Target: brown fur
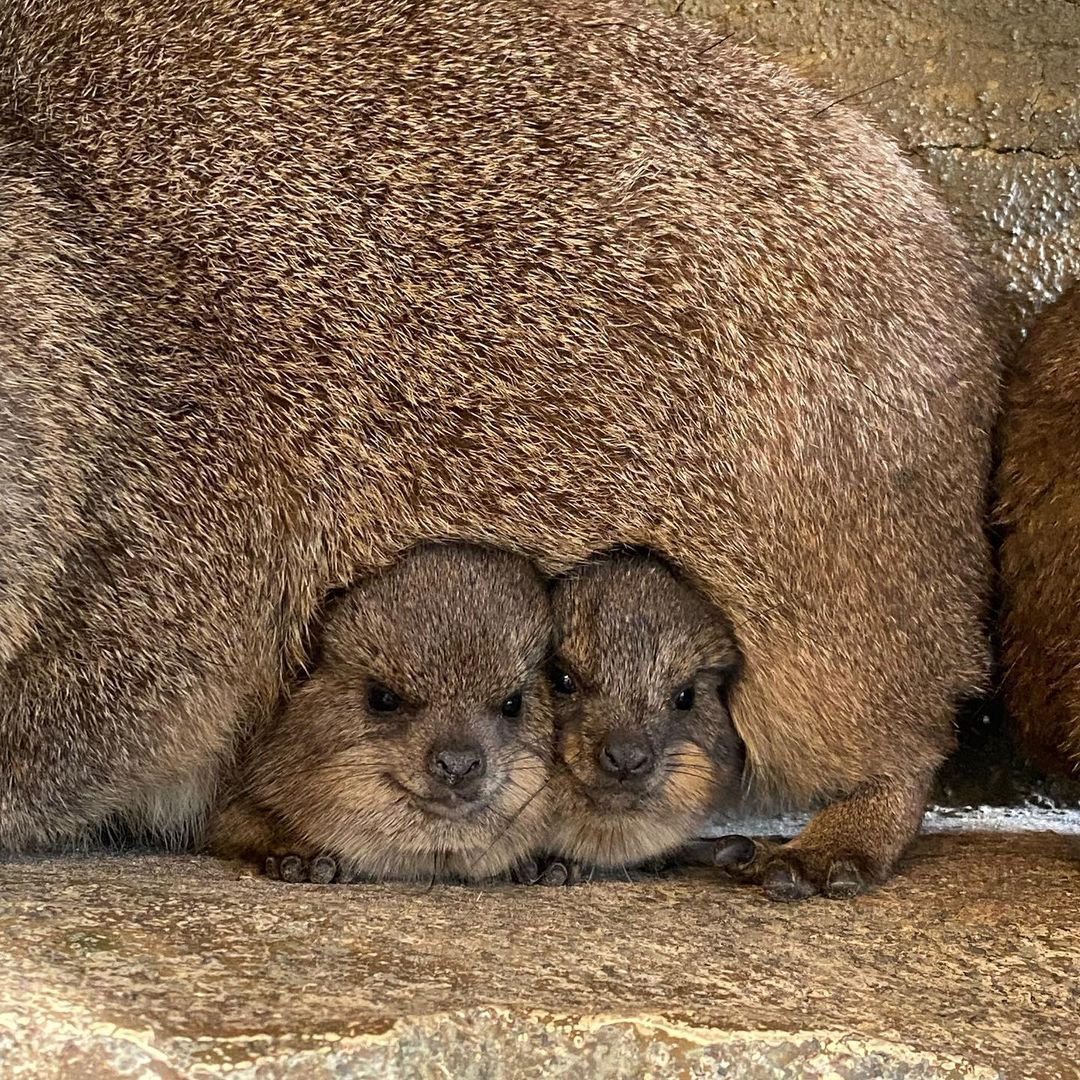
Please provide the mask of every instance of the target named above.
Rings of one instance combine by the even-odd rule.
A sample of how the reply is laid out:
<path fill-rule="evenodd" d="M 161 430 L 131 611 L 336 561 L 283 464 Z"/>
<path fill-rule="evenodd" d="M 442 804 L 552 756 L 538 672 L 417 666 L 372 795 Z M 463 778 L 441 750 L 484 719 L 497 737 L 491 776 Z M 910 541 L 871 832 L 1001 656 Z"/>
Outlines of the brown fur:
<path fill-rule="evenodd" d="M 1007 409 L 1003 418 L 998 517 L 1006 530 L 1000 551 L 1005 604 L 1002 628 L 1004 683 L 1007 704 L 1025 749 L 1043 768 L 1080 775 L 1080 436 L 1080 288 L 1078 284 L 1038 318 L 1007 385 Z"/>
<path fill-rule="evenodd" d="M 562 765 L 552 783 L 555 801 L 549 852 L 589 866 L 612 867 L 631 865 L 668 853 L 695 837 L 716 809 L 738 796 L 743 755 L 724 702 L 740 657 L 724 615 L 658 562 L 636 555 L 592 562 L 556 584 L 553 596 L 557 646 L 555 697 Z M 633 737 L 656 762 L 639 776 L 614 774 L 600 763 L 611 735 Z M 693 702 L 686 710 L 675 707 L 678 694 L 692 687 Z"/>
<path fill-rule="evenodd" d="M 201 805 L 201 782 L 227 756 L 241 717 L 267 708 L 302 651 L 302 636 L 323 594 L 429 537 L 480 541 L 534 556 L 555 572 L 615 543 L 660 550 L 733 619 L 747 663 L 730 707 L 757 779 L 794 799 L 845 798 L 928 775 L 951 747 L 954 700 L 984 681 L 984 494 L 999 345 L 983 320 L 982 287 L 945 212 L 891 144 L 787 72 L 697 26 L 621 0 L 337 0 L 266 6 L 244 0 L 10 0 L 0 8 L 0 184 L 58 219 L 17 250 L 10 270 L 29 279 L 30 303 L 6 296 L 0 323 L 10 369 L 34 372 L 43 328 L 60 341 L 77 325 L 63 363 L 107 385 L 105 451 L 77 440 L 56 467 L 81 479 L 79 504 L 27 508 L 28 524 L 0 541 L 2 572 L 63 556 L 63 587 L 46 574 L 10 598 L 0 689 L 0 847 L 23 847 L 73 836 L 113 811 L 179 826 Z M 59 386 L 44 396 L 15 387 L 5 405 L 36 433 L 79 402 Z M 913 828 L 908 822 L 877 858 L 883 874 Z M 53 462 L 45 433 L 30 455 Z M 870 798 L 850 826 L 878 813 Z"/>
<path fill-rule="evenodd" d="M 345 877 L 415 879 L 482 878 L 505 872 L 533 852 L 545 834 L 549 805 L 547 789 L 554 742 L 553 717 L 545 663 L 551 648 L 552 620 L 544 582 L 526 560 L 507 554 L 454 545 L 416 549 L 395 566 L 360 583 L 332 607 L 322 628 L 320 658 L 312 674 L 274 720 L 254 735 L 238 781 L 239 793 L 213 821 L 210 846 L 216 853 L 265 861 L 268 855 L 333 856 Z M 486 763 L 482 778 L 467 794 L 439 782 L 429 765 L 440 747 L 465 743 L 481 748 Z M 381 686 L 399 695 L 402 705 L 384 713 L 371 708 L 369 694 Z M 520 691 L 521 714 L 509 719 L 500 712 L 501 703 Z"/>

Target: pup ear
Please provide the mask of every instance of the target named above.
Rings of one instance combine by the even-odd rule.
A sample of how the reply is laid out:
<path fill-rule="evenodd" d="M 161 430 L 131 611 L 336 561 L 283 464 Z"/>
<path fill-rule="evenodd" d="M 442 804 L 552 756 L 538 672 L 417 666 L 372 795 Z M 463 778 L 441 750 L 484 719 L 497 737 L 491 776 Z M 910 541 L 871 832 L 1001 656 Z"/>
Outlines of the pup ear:
<path fill-rule="evenodd" d="M 343 585 L 330 590 L 325 594 L 316 611 L 304 631 L 302 644 L 303 658 L 293 677 L 297 685 L 307 681 L 319 667 L 326 653 L 326 628 L 340 606 L 345 603 L 352 591 L 353 585 Z"/>

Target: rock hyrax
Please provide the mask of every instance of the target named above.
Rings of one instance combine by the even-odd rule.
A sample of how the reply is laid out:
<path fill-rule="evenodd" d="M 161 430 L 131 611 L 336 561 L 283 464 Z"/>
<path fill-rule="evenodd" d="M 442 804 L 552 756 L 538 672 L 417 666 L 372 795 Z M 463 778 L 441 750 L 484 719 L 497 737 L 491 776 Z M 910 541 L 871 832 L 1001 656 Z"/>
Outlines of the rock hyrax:
<path fill-rule="evenodd" d="M 169 830 L 197 816 L 245 715 L 273 706 L 322 597 L 426 539 L 482 542 L 532 557 L 553 573 L 619 544 L 658 550 L 734 622 L 745 662 L 730 707 L 755 777 L 793 801 L 830 801 L 800 842 L 811 888 L 824 887 L 833 860 L 855 854 L 881 880 L 918 828 L 931 775 L 951 747 L 955 700 L 984 682 L 987 650 L 981 619 L 989 569 L 984 502 L 1001 345 L 987 318 L 986 289 L 945 210 L 894 146 L 848 109 L 706 26 L 625 0 L 360 0 L 297 4 L 133 1 L 38 0 L 0 5 L 0 207 L 16 188 L 42 225 L 25 243 L 0 236 L 31 301 L 0 293 L 5 364 L 68 373 L 41 393 L 7 388 L 39 475 L 53 459 L 80 496 L 17 500 L 21 524 L 0 536 L 0 577 L 17 568 L 0 657 L 0 849 L 64 840 L 116 812 Z M 53 438 L 71 410 L 96 413 L 90 440 Z M 22 572 L 40 549 L 56 570 Z"/>
<path fill-rule="evenodd" d="M 1003 671 L 1006 702 L 1026 751 L 1043 768 L 1080 775 L 1080 437 L 1080 285 L 1076 285 L 1038 318 L 1007 384 L 1007 408 L 1003 416 L 998 518 L 1005 531 L 1000 554 L 1005 613 L 1002 622 Z"/>
<path fill-rule="evenodd" d="M 552 783 L 555 806 L 549 844 L 551 854 L 591 868 L 631 866 L 668 853 L 695 837 L 714 811 L 739 795 L 743 761 L 740 742 L 733 728 L 726 703 L 740 660 L 733 633 L 724 615 L 658 561 L 634 554 L 590 562 L 559 581 L 552 592 L 557 644 L 553 680 L 560 764 Z"/>
<path fill-rule="evenodd" d="M 547 784 L 555 740 L 546 662 L 551 642 L 550 606 L 544 582 L 528 562 L 513 555 L 459 545 L 421 547 L 392 568 L 361 581 L 331 606 L 321 630 L 321 653 L 309 678 L 265 729 L 254 734 L 238 783 L 239 794 L 214 821 L 211 846 L 217 853 L 267 860 L 286 878 L 475 879 L 510 871 L 540 843 L 548 814 Z"/>

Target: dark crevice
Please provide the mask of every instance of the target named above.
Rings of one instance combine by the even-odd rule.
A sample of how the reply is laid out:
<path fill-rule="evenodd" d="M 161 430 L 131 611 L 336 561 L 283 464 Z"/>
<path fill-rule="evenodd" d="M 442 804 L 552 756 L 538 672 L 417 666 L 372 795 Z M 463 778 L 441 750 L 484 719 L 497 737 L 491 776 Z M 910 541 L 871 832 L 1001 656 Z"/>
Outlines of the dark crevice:
<path fill-rule="evenodd" d="M 995 154 L 1008 155 L 1029 154 L 1051 160 L 1065 160 L 1080 159 L 1080 149 L 1054 152 L 1036 149 L 1032 147 L 996 146 L 991 144 L 977 143 L 930 144 L 922 143 L 909 146 L 909 151 L 915 153 L 929 151 L 982 151 Z"/>

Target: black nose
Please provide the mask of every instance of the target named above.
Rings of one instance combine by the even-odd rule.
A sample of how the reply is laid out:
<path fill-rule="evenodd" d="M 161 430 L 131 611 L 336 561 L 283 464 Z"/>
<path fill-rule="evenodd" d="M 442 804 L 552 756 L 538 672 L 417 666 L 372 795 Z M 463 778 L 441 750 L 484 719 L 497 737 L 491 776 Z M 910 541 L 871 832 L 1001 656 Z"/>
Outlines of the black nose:
<path fill-rule="evenodd" d="M 643 735 L 634 732 L 617 730 L 609 733 L 603 741 L 598 754 L 598 763 L 602 770 L 621 779 L 632 777 L 638 778 L 645 775 L 652 769 L 655 760 L 651 747 Z"/>
<path fill-rule="evenodd" d="M 452 787 L 460 786 L 480 779 L 484 774 L 486 767 L 485 755 L 481 749 L 473 743 L 449 746 L 445 745 L 433 747 L 429 760 L 429 768 L 433 776 L 440 782 Z"/>

